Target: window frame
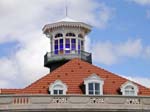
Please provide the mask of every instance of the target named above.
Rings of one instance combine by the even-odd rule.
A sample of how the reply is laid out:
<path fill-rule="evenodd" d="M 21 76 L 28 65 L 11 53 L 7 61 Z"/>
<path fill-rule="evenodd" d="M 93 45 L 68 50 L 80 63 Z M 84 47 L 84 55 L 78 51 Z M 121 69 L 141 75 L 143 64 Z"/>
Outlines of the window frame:
<path fill-rule="evenodd" d="M 84 80 L 85 90 L 85 94 L 88 95 L 103 95 L 103 88 L 104 80 L 99 77 L 99 76 L 94 73 L 95 74 L 93 74 L 85 79 Z M 92 87 L 94 87 L 93 90 L 93 94 L 91 94 L 89 93 L 90 89 L 89 91 L 89 85 L 90 83 L 96 85 L 94 84 L 99 84 L 99 91 L 98 89 L 99 93 L 100 94 L 96 94 L 95 86 Z"/>
<path fill-rule="evenodd" d="M 139 91 L 138 86 L 132 82 L 130 81 L 125 82 L 123 85 L 122 83 L 120 90 L 121 88 L 122 95 L 127 96 L 137 96 Z M 129 88 L 130 86 L 131 88 L 132 89 Z M 127 87 L 128 87 L 128 88 L 127 89 Z M 128 92 L 128 93 L 127 94 L 127 92 Z M 133 94 L 132 95 L 132 93 L 133 93 Z"/>
<path fill-rule="evenodd" d="M 67 89 L 68 88 L 67 85 L 60 80 L 56 80 L 55 82 L 50 84 L 49 89 L 50 94 L 52 95 L 66 95 Z M 57 91 L 57 94 L 55 94 L 54 90 L 55 91 Z M 62 89 L 62 94 L 60 94 L 60 92 Z"/>
<path fill-rule="evenodd" d="M 55 38 L 58 38 L 63 37 L 63 33 L 57 33 L 56 35 L 55 33 Z"/>

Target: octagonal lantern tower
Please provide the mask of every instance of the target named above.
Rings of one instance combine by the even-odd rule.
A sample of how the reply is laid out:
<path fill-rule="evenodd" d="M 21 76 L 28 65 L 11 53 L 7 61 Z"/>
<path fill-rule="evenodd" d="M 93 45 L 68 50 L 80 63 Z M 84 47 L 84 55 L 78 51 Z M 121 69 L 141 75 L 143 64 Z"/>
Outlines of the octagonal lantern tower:
<path fill-rule="evenodd" d="M 87 24 L 82 22 L 78 22 L 67 17 L 66 18 L 51 24 L 46 24 L 43 29 L 43 33 L 50 39 L 51 51 L 46 53 L 44 57 L 44 66 L 50 68 L 50 72 L 54 70 L 68 61 L 74 58 L 79 58 L 90 63 L 92 63 L 92 57 L 91 53 L 85 52 L 85 37 L 91 30 L 91 26 Z"/>

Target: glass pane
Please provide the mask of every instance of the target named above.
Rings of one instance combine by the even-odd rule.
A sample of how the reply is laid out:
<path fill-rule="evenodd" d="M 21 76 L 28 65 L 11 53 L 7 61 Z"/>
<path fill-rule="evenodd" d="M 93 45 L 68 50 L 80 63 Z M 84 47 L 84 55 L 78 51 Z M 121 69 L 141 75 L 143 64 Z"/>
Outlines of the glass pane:
<path fill-rule="evenodd" d="M 82 42 L 81 40 L 81 46 L 85 45 L 84 44 L 83 40 Z"/>
<path fill-rule="evenodd" d="M 63 90 L 59 90 L 59 94 L 63 94 Z"/>
<path fill-rule="evenodd" d="M 93 85 L 93 83 L 89 83 L 88 85 L 89 87 L 89 91 L 92 90 L 94 90 Z"/>
<path fill-rule="evenodd" d="M 58 50 L 55 50 L 55 54 L 58 54 Z"/>
<path fill-rule="evenodd" d="M 72 45 L 71 43 L 72 47 L 71 45 L 71 50 L 76 50 L 76 39 L 72 39 L 71 41 Z"/>
<path fill-rule="evenodd" d="M 60 39 L 60 44 L 63 44 L 63 39 Z"/>
<path fill-rule="evenodd" d="M 70 44 L 66 44 L 66 48 L 70 48 Z"/>
<path fill-rule="evenodd" d="M 66 44 L 70 44 L 70 39 L 66 39 Z"/>
<path fill-rule="evenodd" d="M 99 83 L 95 83 L 95 90 L 100 90 L 100 84 Z"/>
<path fill-rule="evenodd" d="M 60 44 L 60 50 L 63 50 L 63 44 Z"/>
<path fill-rule="evenodd" d="M 66 50 L 66 52 L 65 50 L 66 54 L 70 53 L 70 50 Z"/>
<path fill-rule="evenodd" d="M 55 45 L 58 45 L 58 40 L 55 40 Z"/>
<path fill-rule="evenodd" d="M 55 50 L 57 50 L 58 49 L 58 45 L 55 45 Z"/>
<path fill-rule="evenodd" d="M 94 94 L 93 90 L 90 91 L 89 89 L 89 95 L 93 95 Z"/>
<path fill-rule="evenodd" d="M 81 44 L 80 40 L 78 40 L 78 49 L 79 51 L 81 47 L 80 43 Z"/>
<path fill-rule="evenodd" d="M 76 43 L 76 39 L 71 39 L 71 43 Z"/>
<path fill-rule="evenodd" d="M 76 45 L 74 44 L 72 44 L 72 46 L 71 50 L 76 50 Z"/>
<path fill-rule="evenodd" d="M 99 95 L 100 93 L 99 89 L 97 92 L 95 89 L 95 95 Z"/>
<path fill-rule="evenodd" d="M 66 39 L 66 47 L 64 48 L 69 48 L 68 51 L 70 48 L 70 39 Z"/>
<path fill-rule="evenodd" d="M 58 90 L 54 90 L 54 94 L 58 94 Z"/>

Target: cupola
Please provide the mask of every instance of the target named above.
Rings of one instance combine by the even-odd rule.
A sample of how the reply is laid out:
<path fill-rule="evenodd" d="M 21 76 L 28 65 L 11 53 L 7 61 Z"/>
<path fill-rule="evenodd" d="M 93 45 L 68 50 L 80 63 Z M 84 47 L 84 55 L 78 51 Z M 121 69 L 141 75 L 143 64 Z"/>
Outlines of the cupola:
<path fill-rule="evenodd" d="M 87 34 L 91 31 L 91 26 L 85 23 L 74 20 L 67 17 L 63 19 L 51 24 L 46 24 L 43 29 L 43 33 L 50 39 L 50 47 L 51 51 L 46 53 L 44 57 L 44 66 L 50 68 L 50 71 L 52 71 L 56 69 L 58 67 L 62 65 L 68 61 L 74 58 L 78 58 L 87 62 L 92 63 L 92 57 L 91 53 L 86 52 L 85 49 L 85 38 Z"/>

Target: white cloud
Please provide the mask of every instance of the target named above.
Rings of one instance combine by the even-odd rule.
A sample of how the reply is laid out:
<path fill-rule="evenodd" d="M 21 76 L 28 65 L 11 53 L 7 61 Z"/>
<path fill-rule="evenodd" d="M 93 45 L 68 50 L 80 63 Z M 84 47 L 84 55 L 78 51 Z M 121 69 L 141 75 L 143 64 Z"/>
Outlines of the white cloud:
<path fill-rule="evenodd" d="M 19 47 L 14 53 L 10 53 L 8 56 L 1 58 L 0 56 L 0 63 L 1 67 L 0 72 L 1 75 L 0 80 L 0 87 L 23 87 L 28 84 L 49 72 L 48 69 L 43 67 L 43 61 L 44 61 L 43 57 L 46 52 L 49 51 L 49 40 L 43 35 L 41 30 L 44 25 L 52 22 L 56 21 L 65 17 L 65 0 L 29 0 L 31 1 L 25 0 L 0 0 L 0 44 L 5 43 L 16 41 L 19 43 Z M 106 6 L 105 4 L 91 0 L 68 0 L 68 6 L 69 16 L 80 21 L 87 22 L 100 28 L 106 27 L 111 17 L 112 9 Z M 96 9 L 96 12 L 100 12 L 98 16 L 94 12 Z"/>
<path fill-rule="evenodd" d="M 95 62 L 101 63 L 109 65 L 116 63 L 117 59 L 116 53 L 114 52 L 114 48 L 112 43 L 110 42 L 99 42 L 97 43 L 92 46 L 93 58 Z"/>
<path fill-rule="evenodd" d="M 124 56 L 132 57 L 136 57 L 139 56 L 142 51 L 142 44 L 140 39 L 135 39 L 137 40 L 127 40 L 126 42 L 122 43 L 120 43 L 120 44 L 116 46 L 116 49 L 119 51 L 117 51 L 119 55 Z"/>
<path fill-rule="evenodd" d="M 150 0 L 127 0 L 125 1 L 131 2 L 144 6 L 149 6 L 150 4 Z M 146 16 L 149 20 L 150 18 L 150 11 L 148 9 L 146 12 Z"/>
<path fill-rule="evenodd" d="M 137 77 L 135 76 L 136 77 L 126 76 L 122 76 L 130 80 L 140 84 L 148 88 L 150 88 L 150 78 Z"/>
<path fill-rule="evenodd" d="M 129 0 L 127 1 L 131 1 L 141 5 L 150 5 L 150 0 Z"/>
<path fill-rule="evenodd" d="M 142 57 L 141 53 L 144 52 L 143 46 L 141 41 L 140 39 L 132 40 L 128 39 L 130 40 L 127 40 L 127 41 L 116 44 L 106 41 L 107 42 L 99 42 L 93 43 L 92 48 L 91 46 L 93 53 L 93 58 L 95 62 L 103 63 L 104 64 L 111 65 L 116 63 L 125 57 L 133 58 Z"/>

